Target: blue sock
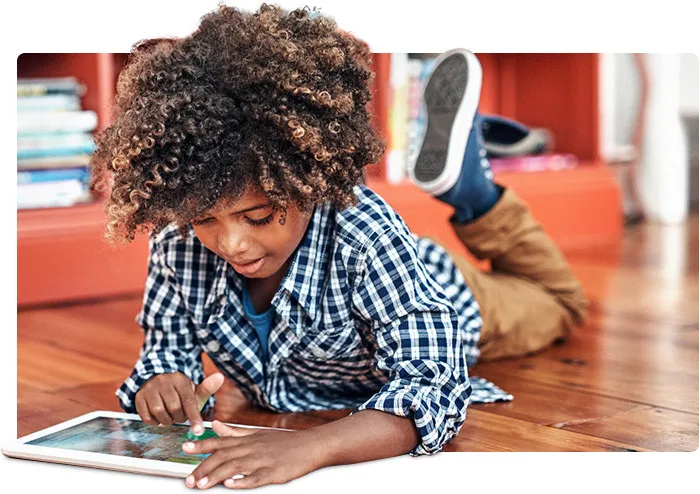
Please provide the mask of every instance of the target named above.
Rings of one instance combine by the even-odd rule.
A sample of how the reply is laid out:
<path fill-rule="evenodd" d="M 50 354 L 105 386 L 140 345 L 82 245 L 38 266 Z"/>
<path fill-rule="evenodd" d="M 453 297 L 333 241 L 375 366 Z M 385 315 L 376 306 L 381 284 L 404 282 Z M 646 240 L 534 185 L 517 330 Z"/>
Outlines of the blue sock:
<path fill-rule="evenodd" d="M 489 188 L 488 192 L 479 200 L 478 200 L 473 208 L 461 206 L 455 206 L 454 220 L 459 223 L 465 223 L 477 219 L 490 211 L 500 198 L 504 188 L 494 184 L 494 188 Z"/>
<path fill-rule="evenodd" d="M 503 189 L 493 182 L 493 177 L 483 144 L 481 134 L 482 117 L 477 113 L 474 120 L 463 159 L 460 176 L 452 188 L 445 193 L 436 197 L 440 200 L 455 207 L 454 219 L 458 222 L 463 223 L 475 220 L 487 212 L 498 202 Z"/>

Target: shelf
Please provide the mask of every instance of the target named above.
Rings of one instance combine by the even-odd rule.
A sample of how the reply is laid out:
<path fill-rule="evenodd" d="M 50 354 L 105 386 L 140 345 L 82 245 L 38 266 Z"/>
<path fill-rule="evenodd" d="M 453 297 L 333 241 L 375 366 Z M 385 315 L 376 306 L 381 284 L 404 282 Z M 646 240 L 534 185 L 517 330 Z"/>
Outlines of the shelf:
<path fill-rule="evenodd" d="M 558 244 L 563 247 L 619 241 L 622 225 L 619 190 L 609 169 L 598 162 L 598 59 L 596 54 L 477 54 L 485 70 L 480 109 L 484 113 L 498 113 L 529 125 L 549 127 L 557 137 L 556 151 L 575 153 L 583 162 L 577 169 L 552 172 L 498 174 L 496 179 L 514 189 L 530 206 L 534 215 Z M 147 271 L 148 243 L 144 235 L 126 247 L 110 247 L 103 238 L 105 223 L 104 202 L 100 202 L 66 208 L 18 211 L 18 306 L 24 306 L 142 293 Z M 84 108 L 97 111 L 100 130 L 111 121 L 116 79 L 127 58 L 125 54 L 30 54 L 19 55 L 17 63 L 18 77 L 77 76 L 88 88 L 83 100 Z M 410 183 L 392 185 L 385 182 L 385 161 L 366 167 L 368 184 L 391 204 L 417 234 L 437 236 L 451 248 L 464 250 L 447 222 L 453 211 Z M 374 84 L 370 106 L 373 124 L 385 140 L 392 96 L 390 85 L 390 54 L 376 52 L 373 56 Z"/>
<path fill-rule="evenodd" d="M 17 210 L 18 219 L 17 232 L 19 241 L 45 237 L 68 236 L 82 233 L 86 231 L 93 231 L 98 228 L 103 229 L 106 223 L 105 218 L 104 206 L 100 201 L 86 204 L 80 204 L 70 207 Z"/>
<path fill-rule="evenodd" d="M 101 202 L 64 208 L 25 210 L 18 211 L 18 272 L 18 306 L 52 303 L 142 293 L 147 271 L 148 244 L 146 237 L 140 237 L 126 247 L 111 247 L 103 238 L 106 217 Z"/>
<path fill-rule="evenodd" d="M 513 189 L 529 206 L 534 216 L 557 244 L 566 249 L 595 245 L 619 243 L 623 224 L 620 207 L 620 192 L 614 177 L 608 167 L 599 162 L 583 162 L 576 169 L 556 171 L 499 173 L 496 177 L 496 182 Z M 429 235 L 437 238 L 454 250 L 466 251 L 448 223 L 453 211 L 451 207 L 435 199 L 412 183 L 389 184 L 382 180 L 368 178 L 367 185 L 385 199 L 402 217 L 412 231 L 419 235 Z"/>

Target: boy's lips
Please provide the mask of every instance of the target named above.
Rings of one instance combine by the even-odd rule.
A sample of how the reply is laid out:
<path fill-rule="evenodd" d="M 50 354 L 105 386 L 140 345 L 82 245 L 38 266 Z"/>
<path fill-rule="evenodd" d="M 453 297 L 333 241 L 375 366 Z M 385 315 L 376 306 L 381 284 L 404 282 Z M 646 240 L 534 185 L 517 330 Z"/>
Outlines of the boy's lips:
<path fill-rule="evenodd" d="M 229 261 L 234 270 L 241 274 L 248 275 L 253 274 L 258 271 L 264 262 L 265 256 L 251 262 L 243 263 L 238 264 L 231 261 Z"/>
<path fill-rule="evenodd" d="M 245 266 L 254 262 L 255 262 L 261 258 L 254 258 L 250 260 L 230 260 L 229 262 L 232 264 L 239 266 Z"/>

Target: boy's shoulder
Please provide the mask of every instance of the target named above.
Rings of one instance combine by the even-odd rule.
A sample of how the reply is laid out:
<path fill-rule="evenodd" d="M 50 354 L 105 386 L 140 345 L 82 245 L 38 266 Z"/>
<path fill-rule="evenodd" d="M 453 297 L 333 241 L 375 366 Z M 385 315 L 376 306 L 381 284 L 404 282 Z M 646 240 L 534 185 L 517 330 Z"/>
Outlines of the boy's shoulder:
<path fill-rule="evenodd" d="M 361 184 L 355 187 L 355 192 L 359 202 L 354 206 L 337 212 L 336 216 L 337 230 L 336 234 L 341 238 L 352 245 L 360 248 L 372 244 L 381 235 L 396 234 L 410 238 L 412 235 L 406 224 L 397 212 L 379 195 L 365 185 Z"/>
<path fill-rule="evenodd" d="M 185 236 L 182 235 L 177 224 L 171 223 L 158 232 L 158 233 L 151 236 L 151 242 L 156 245 L 164 247 L 178 245 L 185 245 L 193 243 L 196 238 L 191 227 L 188 226 L 185 232 Z"/>
<path fill-rule="evenodd" d="M 216 255 L 207 249 L 199 240 L 189 225 L 181 234 L 177 224 L 172 223 L 163 228 L 160 232 L 151 236 L 151 255 L 160 255 L 164 257 L 165 263 L 173 267 L 177 271 L 187 266 L 194 267 L 200 270 L 205 269 L 216 269 L 217 264 L 216 259 Z"/>

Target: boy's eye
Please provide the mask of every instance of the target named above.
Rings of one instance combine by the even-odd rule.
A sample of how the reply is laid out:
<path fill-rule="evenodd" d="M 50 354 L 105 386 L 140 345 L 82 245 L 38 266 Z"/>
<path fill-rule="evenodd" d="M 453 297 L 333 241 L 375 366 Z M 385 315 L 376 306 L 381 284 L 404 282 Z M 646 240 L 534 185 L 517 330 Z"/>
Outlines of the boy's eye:
<path fill-rule="evenodd" d="M 210 222 L 211 222 L 212 218 L 203 218 L 205 219 L 194 220 L 191 222 L 192 224 L 197 226 L 206 224 Z"/>
<path fill-rule="evenodd" d="M 246 217 L 245 218 L 248 223 L 255 226 L 260 226 L 268 224 L 272 221 L 273 217 L 273 213 L 267 216 L 267 217 L 257 220 Z"/>

